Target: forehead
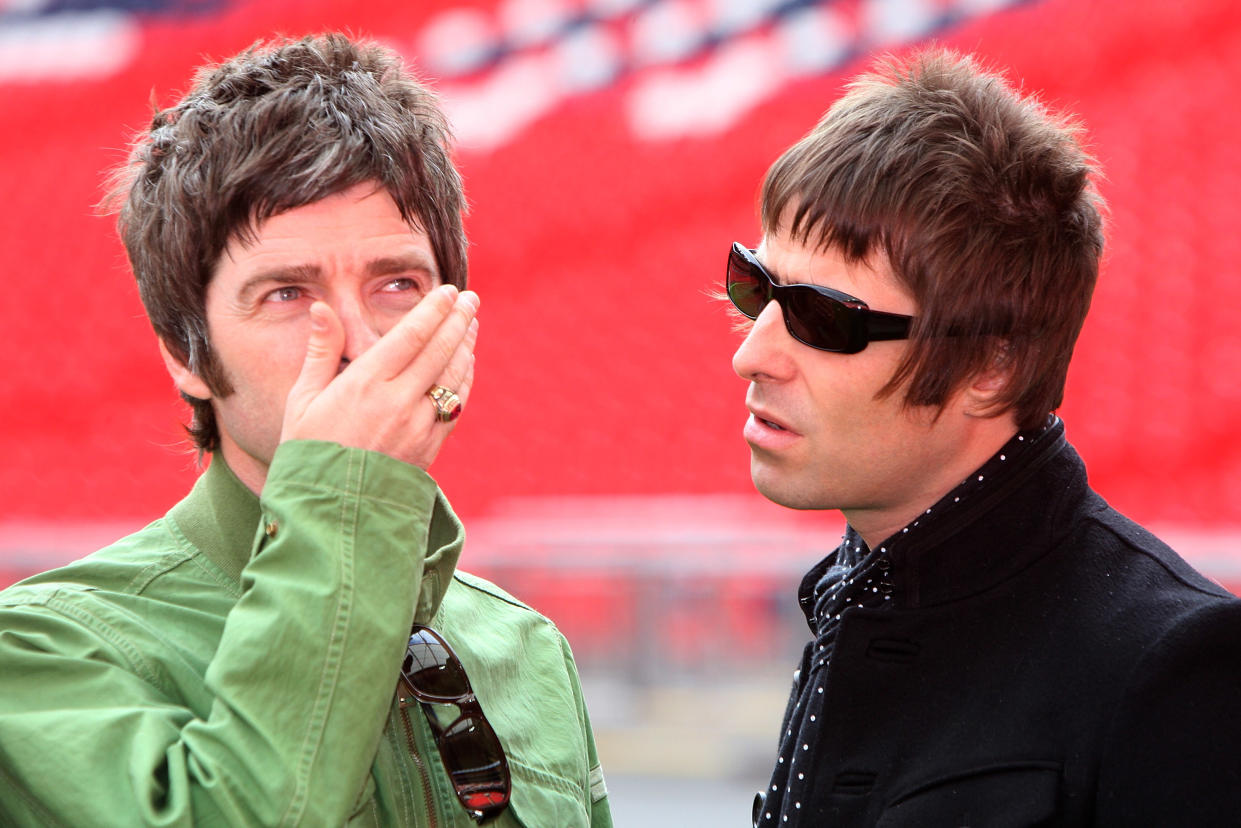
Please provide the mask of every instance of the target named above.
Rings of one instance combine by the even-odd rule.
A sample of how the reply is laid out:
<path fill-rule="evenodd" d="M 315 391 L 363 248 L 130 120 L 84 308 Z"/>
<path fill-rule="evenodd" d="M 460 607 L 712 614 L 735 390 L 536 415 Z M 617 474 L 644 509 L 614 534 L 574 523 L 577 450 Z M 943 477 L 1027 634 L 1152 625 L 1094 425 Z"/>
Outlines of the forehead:
<path fill-rule="evenodd" d="M 835 246 L 820 246 L 795 239 L 783 232 L 765 235 L 756 251 L 757 258 L 778 282 L 785 284 L 809 284 L 832 288 L 860 299 L 874 309 L 916 316 L 917 307 L 912 295 L 894 274 L 885 254 L 879 249 L 863 260 L 851 261 Z"/>
<path fill-rule="evenodd" d="M 356 185 L 313 202 L 272 215 L 234 234 L 221 255 L 216 271 L 239 266 L 259 266 L 297 260 L 348 255 L 352 257 L 407 255 L 425 260 L 426 266 L 435 269 L 435 258 L 430 240 L 423 230 L 406 222 L 390 194 L 378 184 L 368 182 Z"/>

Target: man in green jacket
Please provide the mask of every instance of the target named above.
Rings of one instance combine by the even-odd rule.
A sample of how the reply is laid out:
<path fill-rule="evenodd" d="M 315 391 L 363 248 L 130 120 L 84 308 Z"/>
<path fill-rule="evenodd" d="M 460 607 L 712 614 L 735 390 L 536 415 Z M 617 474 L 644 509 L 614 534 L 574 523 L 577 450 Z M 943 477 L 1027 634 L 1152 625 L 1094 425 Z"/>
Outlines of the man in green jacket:
<path fill-rule="evenodd" d="M 191 825 L 608 826 L 612 820 L 570 648 L 553 624 L 492 585 L 454 570 L 463 541 L 462 527 L 427 471 L 469 398 L 479 298 L 467 290 L 461 183 L 446 152 L 447 128 L 433 98 L 385 48 L 328 36 L 256 47 L 202 73 L 180 103 L 157 113 L 115 181 L 121 232 L 166 364 L 193 413 L 192 436 L 210 464 L 190 494 L 161 519 L 98 553 L 0 592 L 0 825 Z"/>

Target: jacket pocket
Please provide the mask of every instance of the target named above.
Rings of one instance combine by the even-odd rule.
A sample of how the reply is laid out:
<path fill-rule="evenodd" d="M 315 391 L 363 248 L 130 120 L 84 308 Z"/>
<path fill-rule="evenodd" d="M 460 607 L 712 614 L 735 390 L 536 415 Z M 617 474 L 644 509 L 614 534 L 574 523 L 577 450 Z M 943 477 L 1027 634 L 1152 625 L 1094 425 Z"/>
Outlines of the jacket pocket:
<path fill-rule="evenodd" d="M 997 764 L 967 770 L 927 782 L 897 797 L 882 811 L 876 828 L 895 828 L 937 826 L 951 826 L 955 828 L 1036 828 L 1055 824 L 1059 808 L 1061 765 L 1054 762 L 1015 762 Z"/>

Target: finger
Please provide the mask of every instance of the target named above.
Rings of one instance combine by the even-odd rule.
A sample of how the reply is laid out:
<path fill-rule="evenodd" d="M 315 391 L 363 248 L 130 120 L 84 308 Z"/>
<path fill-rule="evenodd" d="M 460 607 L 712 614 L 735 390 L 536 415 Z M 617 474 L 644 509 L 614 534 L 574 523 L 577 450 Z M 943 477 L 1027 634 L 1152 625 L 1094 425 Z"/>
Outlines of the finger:
<path fill-rule="evenodd" d="M 468 352 L 464 358 L 465 366 L 463 372 L 460 366 L 450 362 L 449 371 L 460 372 L 460 379 L 457 380 L 459 389 L 458 394 L 463 406 L 468 401 L 473 385 L 476 361 L 475 350 L 478 334 L 479 324 L 476 317 L 472 322 L 463 344 Z M 453 359 L 457 359 L 456 354 Z"/>
<path fill-rule="evenodd" d="M 310 334 L 302 368 L 290 391 L 286 411 L 286 421 L 289 414 L 297 414 L 305 410 L 306 406 L 322 392 L 338 373 L 345 342 L 345 336 L 343 326 L 331 307 L 325 303 L 317 301 L 309 308 L 310 322 Z"/>
<path fill-rule="evenodd" d="M 369 366 L 376 376 L 388 379 L 397 375 L 424 351 L 436 332 L 458 304 L 459 292 L 454 285 L 442 285 L 431 291 L 355 362 Z"/>
<path fill-rule="evenodd" d="M 456 393 L 463 407 L 467 404 L 473 383 L 474 367 L 475 363 L 474 350 L 478 334 L 478 320 L 474 319 L 460 345 L 447 366 L 433 384 L 445 387 Z"/>
<path fill-rule="evenodd" d="M 465 290 L 459 296 L 452 310 L 434 332 L 418 354 L 414 356 L 397 372 L 388 378 L 407 388 L 412 393 L 421 393 L 432 384 L 450 362 L 465 338 L 477 311 L 479 302 L 477 294 Z"/>

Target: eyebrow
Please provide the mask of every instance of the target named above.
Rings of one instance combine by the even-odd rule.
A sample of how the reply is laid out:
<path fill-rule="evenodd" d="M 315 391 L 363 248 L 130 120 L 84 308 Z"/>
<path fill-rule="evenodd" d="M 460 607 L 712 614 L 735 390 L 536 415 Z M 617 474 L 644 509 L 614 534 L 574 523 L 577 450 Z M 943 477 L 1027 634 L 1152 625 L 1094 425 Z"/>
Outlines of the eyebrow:
<path fill-rule="evenodd" d="M 275 268 L 258 272 L 245 280 L 237 292 L 238 300 L 244 304 L 249 302 L 257 291 L 269 285 L 284 285 L 321 282 L 323 277 L 322 269 L 316 264 L 303 264 Z M 365 274 L 370 277 L 382 276 L 413 271 L 425 272 L 431 279 L 432 286 L 441 279 L 433 258 L 420 252 L 370 259 L 365 265 Z"/>
<path fill-rule="evenodd" d="M 758 254 L 758 248 L 749 251 L 751 255 L 773 282 L 778 285 L 803 284 L 795 282 L 789 282 L 775 270 L 760 258 Z"/>

